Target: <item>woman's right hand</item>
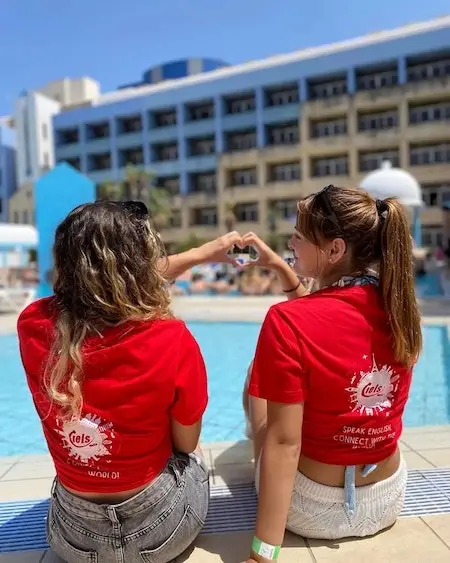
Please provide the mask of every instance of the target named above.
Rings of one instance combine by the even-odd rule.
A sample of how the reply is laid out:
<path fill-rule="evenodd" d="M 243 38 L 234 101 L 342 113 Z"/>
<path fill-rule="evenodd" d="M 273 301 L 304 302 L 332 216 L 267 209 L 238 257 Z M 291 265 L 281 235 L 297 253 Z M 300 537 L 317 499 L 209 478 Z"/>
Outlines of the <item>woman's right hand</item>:
<path fill-rule="evenodd" d="M 269 269 L 278 269 L 280 266 L 285 264 L 284 260 L 263 241 L 259 236 L 252 232 L 249 232 L 242 237 L 242 243 L 244 248 L 247 246 L 253 247 L 257 251 L 258 255 L 257 259 L 246 264 L 249 266 L 257 266 Z"/>

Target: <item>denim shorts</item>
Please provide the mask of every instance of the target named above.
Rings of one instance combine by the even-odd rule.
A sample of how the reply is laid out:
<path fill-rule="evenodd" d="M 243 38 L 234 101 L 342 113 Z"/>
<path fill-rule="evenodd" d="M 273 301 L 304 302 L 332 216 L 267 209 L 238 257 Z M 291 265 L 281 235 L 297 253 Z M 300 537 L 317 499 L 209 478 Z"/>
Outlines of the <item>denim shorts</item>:
<path fill-rule="evenodd" d="M 200 532 L 206 520 L 209 500 L 209 486 L 208 471 L 203 461 L 194 454 L 188 455 L 176 453 L 172 456 L 163 472 L 145 489 L 127 501 L 115 505 L 96 504 L 71 494 L 56 479 L 53 488 L 47 523 L 48 542 L 53 551 L 68 563 L 168 563 L 184 552 L 194 541 Z"/>

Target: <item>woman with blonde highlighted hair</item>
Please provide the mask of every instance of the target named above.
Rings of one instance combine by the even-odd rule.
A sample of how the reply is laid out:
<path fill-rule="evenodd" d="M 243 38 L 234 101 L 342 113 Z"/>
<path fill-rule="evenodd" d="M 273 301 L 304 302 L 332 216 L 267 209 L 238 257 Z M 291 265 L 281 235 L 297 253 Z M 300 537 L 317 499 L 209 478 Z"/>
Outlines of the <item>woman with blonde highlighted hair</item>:
<path fill-rule="evenodd" d="M 209 492 L 208 471 L 198 450 L 202 418 L 208 401 L 205 365 L 197 343 L 183 322 L 174 318 L 170 309 L 168 281 L 194 265 L 206 262 L 230 262 L 226 252 L 242 238 L 235 232 L 182 254 L 166 258 L 158 234 L 151 228 L 146 206 L 138 202 L 99 202 L 80 206 L 72 211 L 56 230 L 54 249 L 55 274 L 54 296 L 34 302 L 21 315 L 18 322 L 20 349 L 28 383 L 56 471 L 47 523 L 49 544 L 66 562 L 113 561 L 165 563 L 174 559 L 189 546 L 200 532 L 207 514 Z"/>

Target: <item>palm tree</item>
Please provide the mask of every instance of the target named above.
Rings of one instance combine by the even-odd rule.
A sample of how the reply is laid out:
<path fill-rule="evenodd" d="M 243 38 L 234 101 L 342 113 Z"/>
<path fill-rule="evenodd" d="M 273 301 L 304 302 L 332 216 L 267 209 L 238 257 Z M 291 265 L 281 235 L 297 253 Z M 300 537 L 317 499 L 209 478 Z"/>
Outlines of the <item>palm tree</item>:
<path fill-rule="evenodd" d="M 226 202 L 225 205 L 225 225 L 228 233 L 229 232 L 234 231 L 237 221 L 236 212 L 235 214 L 236 204 L 232 202 Z"/>
<path fill-rule="evenodd" d="M 125 171 L 125 178 L 122 184 L 122 191 L 123 199 L 128 200 L 142 201 L 148 207 L 151 221 L 156 229 L 160 230 L 168 225 L 172 212 L 172 198 L 169 192 L 165 189 L 155 185 L 155 177 L 153 173 L 137 167 L 133 165 L 127 165 Z"/>
<path fill-rule="evenodd" d="M 97 186 L 97 197 L 102 200 L 119 201 L 124 199 L 123 187 L 121 184 L 112 182 L 111 181 L 107 181 Z"/>
<path fill-rule="evenodd" d="M 268 233 L 269 231 L 267 242 L 268 244 L 273 250 L 278 251 L 280 246 L 281 237 L 278 231 L 279 207 L 276 201 L 270 201 L 268 205 L 267 223 Z"/>

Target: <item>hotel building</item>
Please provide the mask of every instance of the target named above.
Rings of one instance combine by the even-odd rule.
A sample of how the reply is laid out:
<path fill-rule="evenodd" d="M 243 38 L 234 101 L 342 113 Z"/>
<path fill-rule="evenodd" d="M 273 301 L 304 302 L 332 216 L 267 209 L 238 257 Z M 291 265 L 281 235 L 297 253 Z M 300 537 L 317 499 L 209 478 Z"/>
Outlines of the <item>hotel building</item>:
<path fill-rule="evenodd" d="M 226 230 L 227 211 L 233 206 L 239 231 L 253 230 L 266 237 L 274 228 L 286 238 L 290 234 L 297 200 L 330 183 L 359 185 L 363 177 L 386 160 L 411 172 L 422 185 L 425 207 L 422 213 L 423 245 L 433 245 L 442 241 L 444 220 L 442 204 L 450 189 L 450 16 L 427 22 L 419 23 L 350 40 L 233 66 L 220 63 L 214 69 L 199 61 L 178 61 L 177 75 L 153 84 L 139 83 L 99 97 L 90 106 L 59 113 L 53 117 L 55 161 L 66 161 L 87 175 L 97 184 L 121 179 L 128 162 L 153 171 L 159 183 L 173 193 L 173 211 L 170 226 L 163 232 L 166 243 L 175 243 L 194 235 L 200 238 L 208 238 Z M 166 75 L 163 66 L 157 77 Z"/>

